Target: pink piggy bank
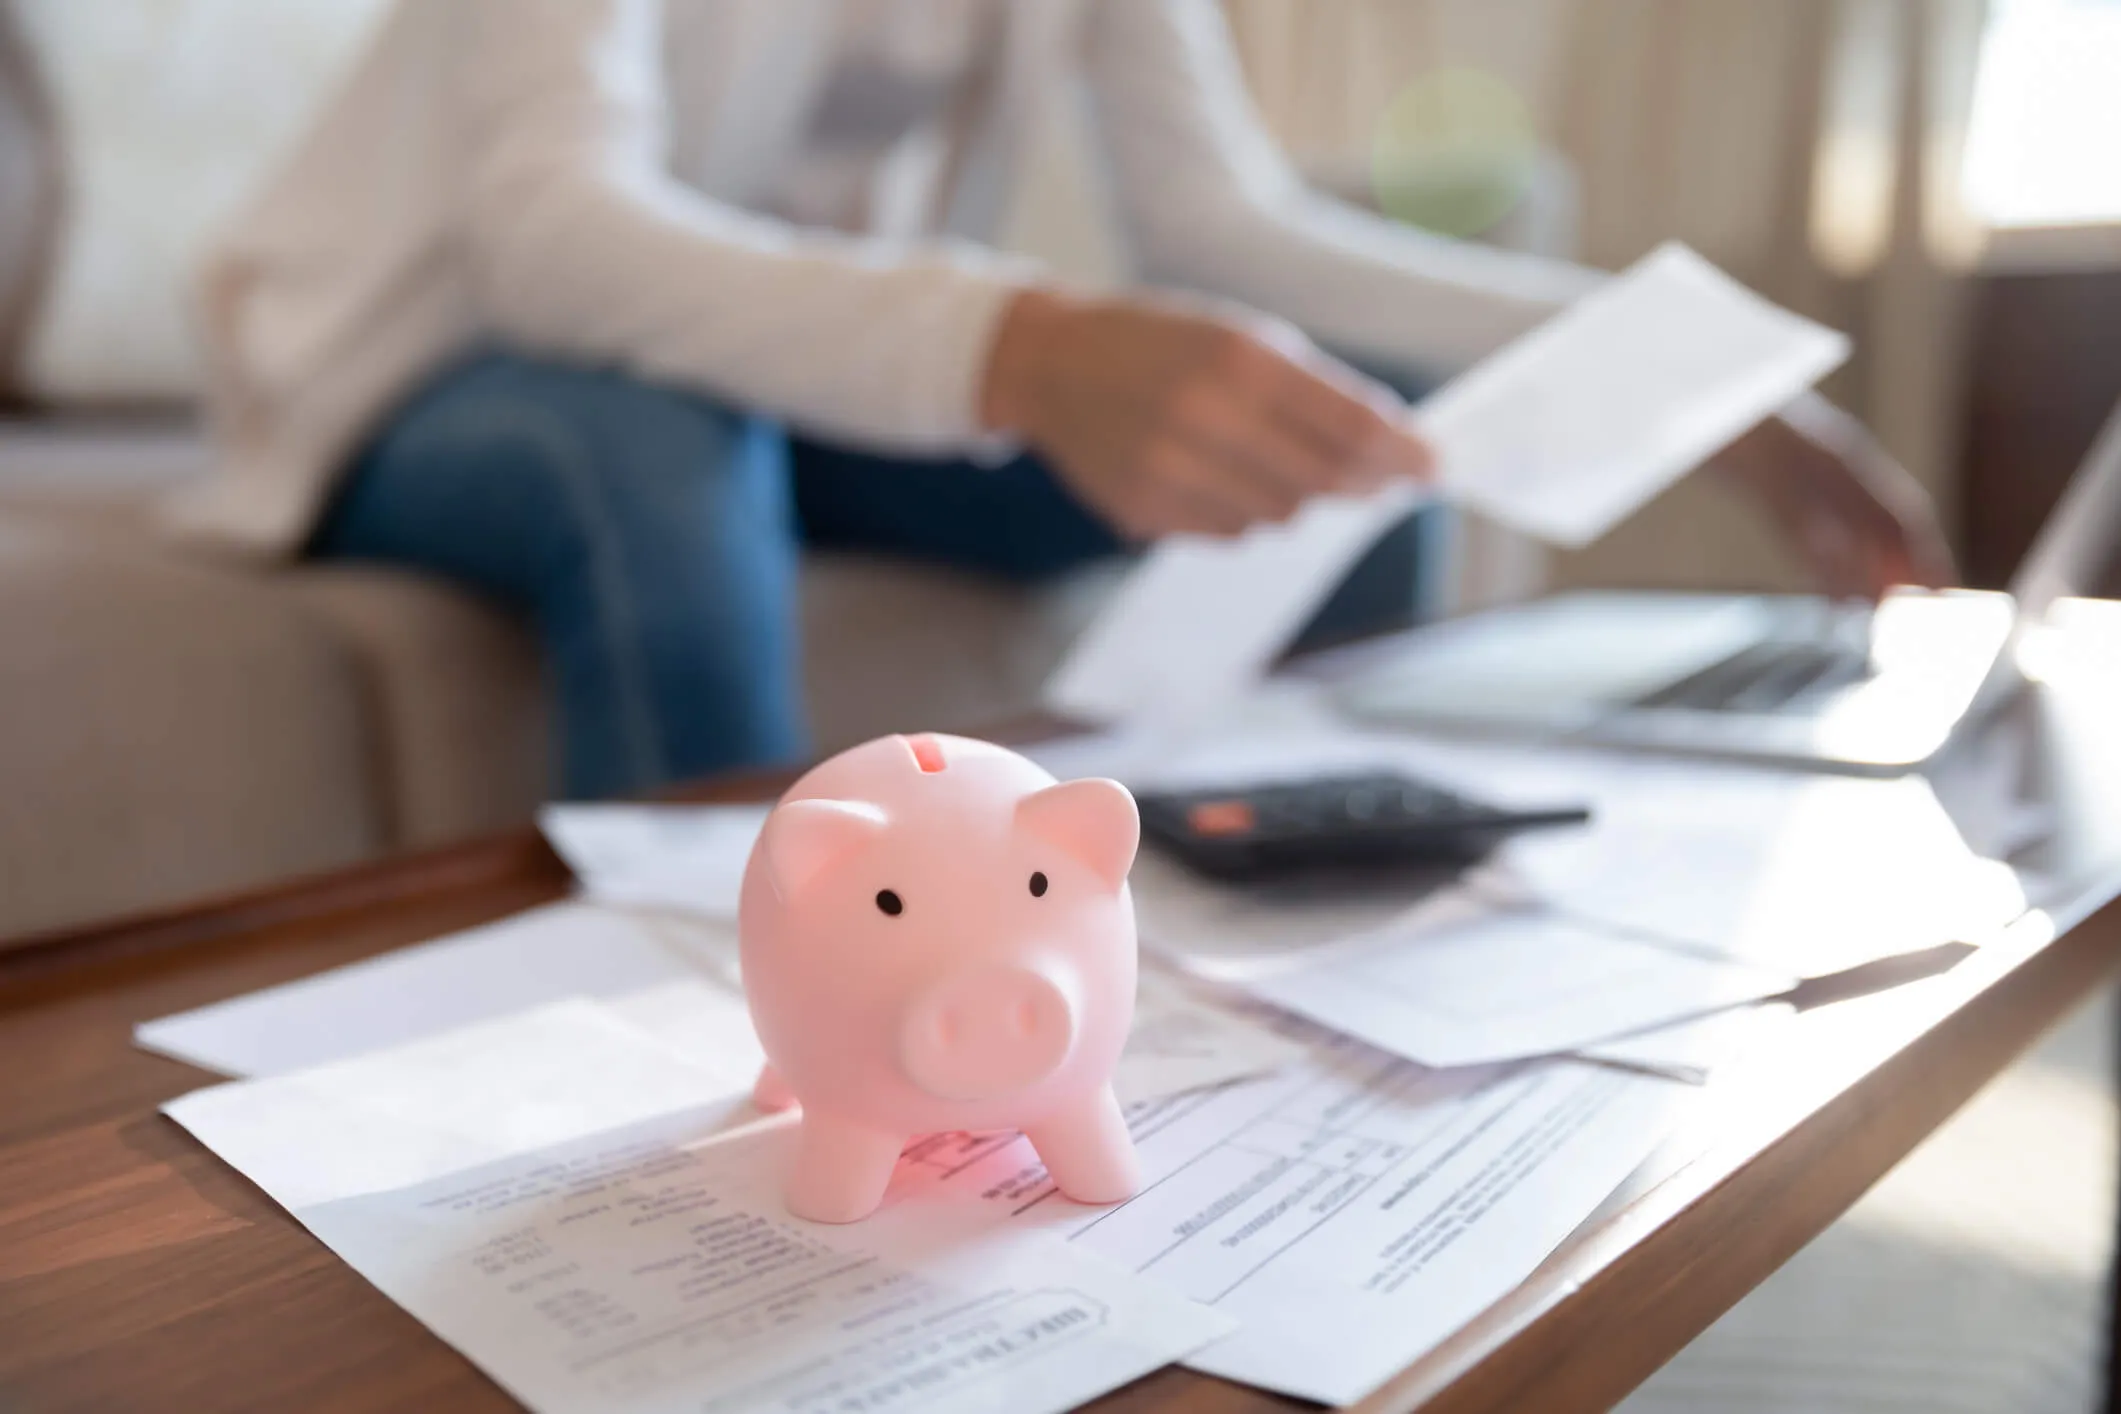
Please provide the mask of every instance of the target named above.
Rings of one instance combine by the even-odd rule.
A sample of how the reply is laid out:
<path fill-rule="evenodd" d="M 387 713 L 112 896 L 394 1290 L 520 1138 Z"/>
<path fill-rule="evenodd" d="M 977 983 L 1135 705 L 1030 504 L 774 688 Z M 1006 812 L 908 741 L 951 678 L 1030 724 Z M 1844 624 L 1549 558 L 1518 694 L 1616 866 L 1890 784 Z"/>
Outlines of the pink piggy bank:
<path fill-rule="evenodd" d="M 881 737 L 832 757 L 801 777 L 771 813 L 748 861 L 738 912 L 743 975 L 751 1014 L 768 1060 L 755 1092 L 762 1109 L 803 1108 L 786 1200 L 792 1213 L 819 1222 L 854 1222 L 878 1206 L 902 1148 L 912 1136 L 936 1131 L 1022 1129 L 1064 1194 L 1089 1204 L 1123 1201 L 1138 1189 L 1138 1162 L 1109 1083 L 1133 1018 L 1137 966 L 1135 922 L 1127 878 L 1139 840 L 1134 800 L 1118 782 L 1094 778 L 1060 783 L 1028 759 L 995 745 L 950 735 Z"/>

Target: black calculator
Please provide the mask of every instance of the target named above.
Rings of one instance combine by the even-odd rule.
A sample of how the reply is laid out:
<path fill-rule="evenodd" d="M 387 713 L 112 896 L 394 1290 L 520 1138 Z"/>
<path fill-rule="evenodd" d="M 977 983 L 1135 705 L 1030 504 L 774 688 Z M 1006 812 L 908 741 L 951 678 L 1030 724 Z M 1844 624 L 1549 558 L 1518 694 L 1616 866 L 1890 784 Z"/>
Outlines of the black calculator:
<path fill-rule="evenodd" d="M 1587 823 L 1591 812 L 1581 805 L 1517 811 L 1475 801 L 1431 783 L 1394 773 L 1372 772 L 1245 786 L 1144 794 L 1137 797 L 1144 835 L 1154 844 L 1193 870 L 1225 880 L 1252 880 L 1319 868 L 1388 866 L 1394 864 L 1466 864 L 1484 856 L 1509 835 L 1522 831 Z"/>

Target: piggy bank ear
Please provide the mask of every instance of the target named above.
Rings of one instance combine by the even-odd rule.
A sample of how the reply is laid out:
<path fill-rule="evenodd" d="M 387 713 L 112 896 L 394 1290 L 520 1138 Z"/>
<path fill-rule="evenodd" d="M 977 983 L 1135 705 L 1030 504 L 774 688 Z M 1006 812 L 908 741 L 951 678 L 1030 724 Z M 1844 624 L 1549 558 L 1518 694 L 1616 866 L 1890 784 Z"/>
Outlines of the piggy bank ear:
<path fill-rule="evenodd" d="M 1020 829 L 1057 847 L 1086 865 L 1115 890 L 1124 882 L 1136 854 L 1140 828 L 1135 802 L 1125 787 L 1111 779 L 1094 778 L 1062 782 L 1025 797 L 1018 804 L 1016 816 Z"/>
<path fill-rule="evenodd" d="M 883 832 L 888 820 L 881 808 L 866 802 L 831 799 L 802 799 L 782 804 L 770 814 L 759 841 L 767 873 L 777 893 L 785 900 L 794 897 L 838 858 Z"/>

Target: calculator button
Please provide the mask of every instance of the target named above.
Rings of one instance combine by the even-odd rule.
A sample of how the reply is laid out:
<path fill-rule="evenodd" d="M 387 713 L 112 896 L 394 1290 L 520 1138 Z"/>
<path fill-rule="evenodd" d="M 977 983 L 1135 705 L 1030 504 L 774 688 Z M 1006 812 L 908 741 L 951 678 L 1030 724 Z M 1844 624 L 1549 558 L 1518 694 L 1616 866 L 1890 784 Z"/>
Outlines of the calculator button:
<path fill-rule="evenodd" d="M 1257 813 L 1248 801 L 1227 799 L 1195 803 L 1187 812 L 1187 825 L 1194 835 L 1208 837 L 1228 837 L 1249 834 L 1257 827 Z"/>

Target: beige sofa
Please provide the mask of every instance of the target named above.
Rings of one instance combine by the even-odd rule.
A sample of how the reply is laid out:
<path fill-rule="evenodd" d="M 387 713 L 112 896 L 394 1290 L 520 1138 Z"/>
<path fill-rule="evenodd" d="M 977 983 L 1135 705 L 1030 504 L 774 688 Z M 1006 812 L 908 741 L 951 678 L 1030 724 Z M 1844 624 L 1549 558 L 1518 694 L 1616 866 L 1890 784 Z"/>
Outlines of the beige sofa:
<path fill-rule="evenodd" d="M 15 423 L 0 432 L 0 938 L 349 863 L 384 851 L 444 842 L 525 819 L 546 792 L 546 710 L 535 646 L 523 626 L 495 607 L 418 576 L 377 569 L 304 565 L 265 570 L 208 562 L 162 545 L 143 516 L 154 492 L 204 465 L 198 442 L 182 428 L 125 430 Z M 1095 576 L 1042 594 L 913 566 L 813 556 L 802 583 L 806 678 L 819 743 L 831 746 L 891 728 L 974 725 L 1022 711 L 1092 599 Z"/>
<path fill-rule="evenodd" d="M 533 641 L 507 614 L 447 587 L 405 574 L 340 566 L 243 567 L 179 552 L 157 538 L 148 515 L 154 498 L 209 467 L 167 367 L 182 340 L 168 240 L 182 213 L 157 208 L 112 262 L 109 241 L 66 265 L 66 226 L 123 220 L 128 202 L 107 189 L 114 172 L 182 179 L 173 197 L 233 181 L 209 143 L 264 150 L 257 125 L 284 121 L 305 95 L 285 93 L 299 64 L 326 71 L 382 0 L 306 0 L 301 7 L 213 5 L 200 0 L 0 0 L 0 940 L 451 840 L 524 820 L 546 792 L 546 705 Z M 802 582 L 805 671 L 817 743 L 826 748 L 890 729 L 979 725 L 1022 713 L 1111 575 L 1094 571 L 1041 593 L 908 565 L 812 556 Z M 1103 273 L 1086 223 L 1089 185 L 1048 157 L 1025 205 L 1030 249 L 1091 278 Z M 1499 237 L 1551 248 L 1569 184 L 1550 172 Z M 99 323 L 64 304 L 100 258 L 102 275 L 133 292 Z M 53 110 L 100 101 L 92 81 L 117 89 L 130 128 Z M 76 387 L 102 361 L 118 366 L 116 413 L 108 388 Z M 214 59 L 234 25 L 271 30 Z M 163 285 L 138 283 L 157 256 L 170 268 Z M 98 149 L 88 157 L 60 149 L 60 131 Z M 1503 590 L 1522 587 L 1505 543 Z M 50 337 L 58 314 L 74 320 L 72 341 Z"/>

